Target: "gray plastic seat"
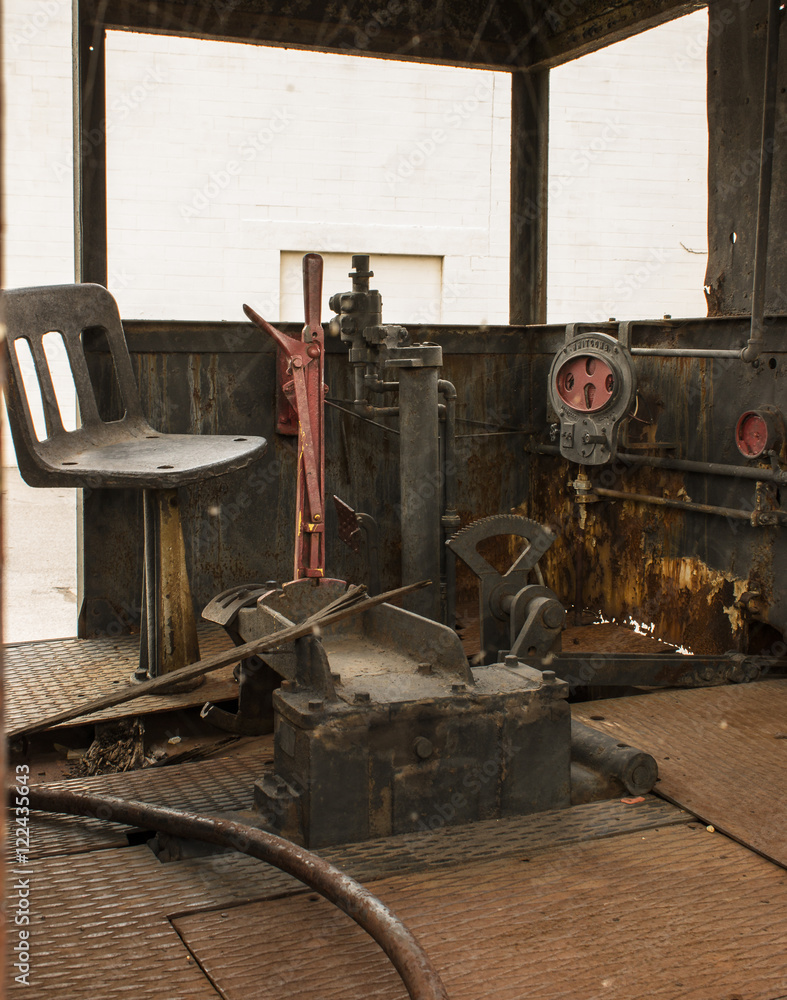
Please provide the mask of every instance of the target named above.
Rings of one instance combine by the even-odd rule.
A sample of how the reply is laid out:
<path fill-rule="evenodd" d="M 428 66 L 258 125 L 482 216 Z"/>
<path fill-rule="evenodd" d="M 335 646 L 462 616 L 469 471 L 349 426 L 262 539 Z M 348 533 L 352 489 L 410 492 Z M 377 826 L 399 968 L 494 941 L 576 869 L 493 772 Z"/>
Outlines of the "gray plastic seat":
<path fill-rule="evenodd" d="M 117 304 L 107 289 L 94 283 L 9 290 L 3 294 L 6 326 L 7 408 L 20 474 L 33 487 L 137 488 L 143 491 L 145 519 L 145 564 L 139 677 L 159 675 L 199 658 L 177 497 L 177 487 L 242 469 L 264 453 L 267 443 L 264 438 L 228 435 L 161 434 L 144 417 Z M 108 421 L 100 417 L 82 342 L 86 331 L 102 331 L 111 350 L 123 414 L 120 419 Z M 66 349 L 77 396 L 81 426 L 73 430 L 65 430 L 43 344 L 45 334 L 59 331 Z M 38 440 L 15 345 L 19 339 L 27 340 L 32 355 L 44 412 L 47 436 Z"/>

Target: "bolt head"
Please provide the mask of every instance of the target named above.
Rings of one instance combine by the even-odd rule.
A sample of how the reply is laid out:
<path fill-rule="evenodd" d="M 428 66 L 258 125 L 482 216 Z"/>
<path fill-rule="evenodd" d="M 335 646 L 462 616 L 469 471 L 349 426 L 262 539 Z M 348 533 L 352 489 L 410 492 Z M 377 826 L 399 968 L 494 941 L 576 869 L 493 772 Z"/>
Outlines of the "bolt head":
<path fill-rule="evenodd" d="M 370 693 L 365 691 L 360 691 L 355 693 L 354 698 L 355 703 L 369 703 L 371 700 Z"/>
<path fill-rule="evenodd" d="M 422 759 L 426 759 L 432 755 L 434 748 L 432 743 L 427 737 L 417 737 L 414 743 L 414 749 L 417 756 Z"/>
<path fill-rule="evenodd" d="M 424 675 L 432 675 L 432 665 L 427 662 L 422 662 L 417 665 L 417 673 Z"/>
<path fill-rule="evenodd" d="M 506 654 L 504 658 L 504 662 L 505 666 L 510 667 L 518 667 L 520 664 L 519 658 L 514 654 Z"/>
<path fill-rule="evenodd" d="M 556 675 L 555 671 L 551 670 L 543 670 L 542 673 L 542 679 L 544 683 L 550 684 L 554 684 L 556 681 Z"/>
<path fill-rule="evenodd" d="M 467 685 L 464 683 L 452 683 L 452 693 L 464 693 L 467 689 Z"/>
<path fill-rule="evenodd" d="M 324 705 L 324 699 L 310 699 L 308 702 L 308 706 L 309 710 L 314 711 L 318 711 L 322 709 Z"/>
<path fill-rule="evenodd" d="M 556 602 L 551 602 L 545 606 L 542 615 L 542 619 L 545 626 L 552 629 L 559 628 L 563 623 L 565 616 L 565 612 L 562 606 Z"/>

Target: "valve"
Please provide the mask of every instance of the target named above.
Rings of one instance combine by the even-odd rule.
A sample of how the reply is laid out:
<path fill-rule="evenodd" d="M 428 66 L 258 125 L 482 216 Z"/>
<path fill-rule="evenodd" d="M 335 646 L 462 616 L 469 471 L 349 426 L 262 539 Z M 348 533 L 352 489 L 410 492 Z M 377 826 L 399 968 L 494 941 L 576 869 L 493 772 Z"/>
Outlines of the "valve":
<path fill-rule="evenodd" d="M 735 433 L 735 443 L 741 454 L 747 458 L 758 458 L 772 451 L 778 451 L 782 448 L 785 438 L 784 420 L 780 412 L 772 406 L 763 406 L 743 412 L 737 422 Z"/>
<path fill-rule="evenodd" d="M 559 443 L 562 457 L 583 465 L 597 465 L 609 462 L 616 452 L 619 428 L 628 414 L 635 396 L 636 380 L 633 362 L 629 353 L 615 338 L 603 333 L 577 333 L 575 327 L 568 327 L 565 347 L 554 357 L 549 376 L 550 401 L 560 420 Z"/>

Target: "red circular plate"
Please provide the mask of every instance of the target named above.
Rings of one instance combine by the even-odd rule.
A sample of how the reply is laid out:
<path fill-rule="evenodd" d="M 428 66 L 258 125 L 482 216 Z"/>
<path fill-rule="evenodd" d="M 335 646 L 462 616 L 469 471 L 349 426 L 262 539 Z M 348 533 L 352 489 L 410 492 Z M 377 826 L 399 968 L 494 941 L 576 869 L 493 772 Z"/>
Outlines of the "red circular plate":
<path fill-rule="evenodd" d="M 601 410 L 611 399 L 615 389 L 615 375 L 609 365 L 602 359 L 587 355 L 573 356 L 562 365 L 557 374 L 556 391 L 561 400 L 572 409 L 579 412 L 592 413 Z"/>
<path fill-rule="evenodd" d="M 741 415 L 737 423 L 735 435 L 737 447 L 743 455 L 750 458 L 760 456 L 765 450 L 768 442 L 769 432 L 768 424 L 761 414 L 755 411 L 747 411 Z"/>

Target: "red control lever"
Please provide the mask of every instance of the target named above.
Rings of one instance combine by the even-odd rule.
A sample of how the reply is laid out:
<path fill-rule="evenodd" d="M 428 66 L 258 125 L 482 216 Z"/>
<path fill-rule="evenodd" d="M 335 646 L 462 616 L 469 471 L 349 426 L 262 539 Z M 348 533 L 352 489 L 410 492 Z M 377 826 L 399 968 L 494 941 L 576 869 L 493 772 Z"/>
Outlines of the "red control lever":
<path fill-rule="evenodd" d="M 283 385 L 283 391 L 297 413 L 299 428 L 299 440 L 296 495 L 296 526 L 294 578 L 323 578 L 325 574 L 324 519 L 324 335 L 320 320 L 322 290 L 323 260 L 319 254 L 309 253 L 303 259 L 305 322 L 301 340 L 283 334 L 247 305 L 242 306 L 248 318 L 276 341 L 287 359 L 287 374 L 292 378 Z"/>

